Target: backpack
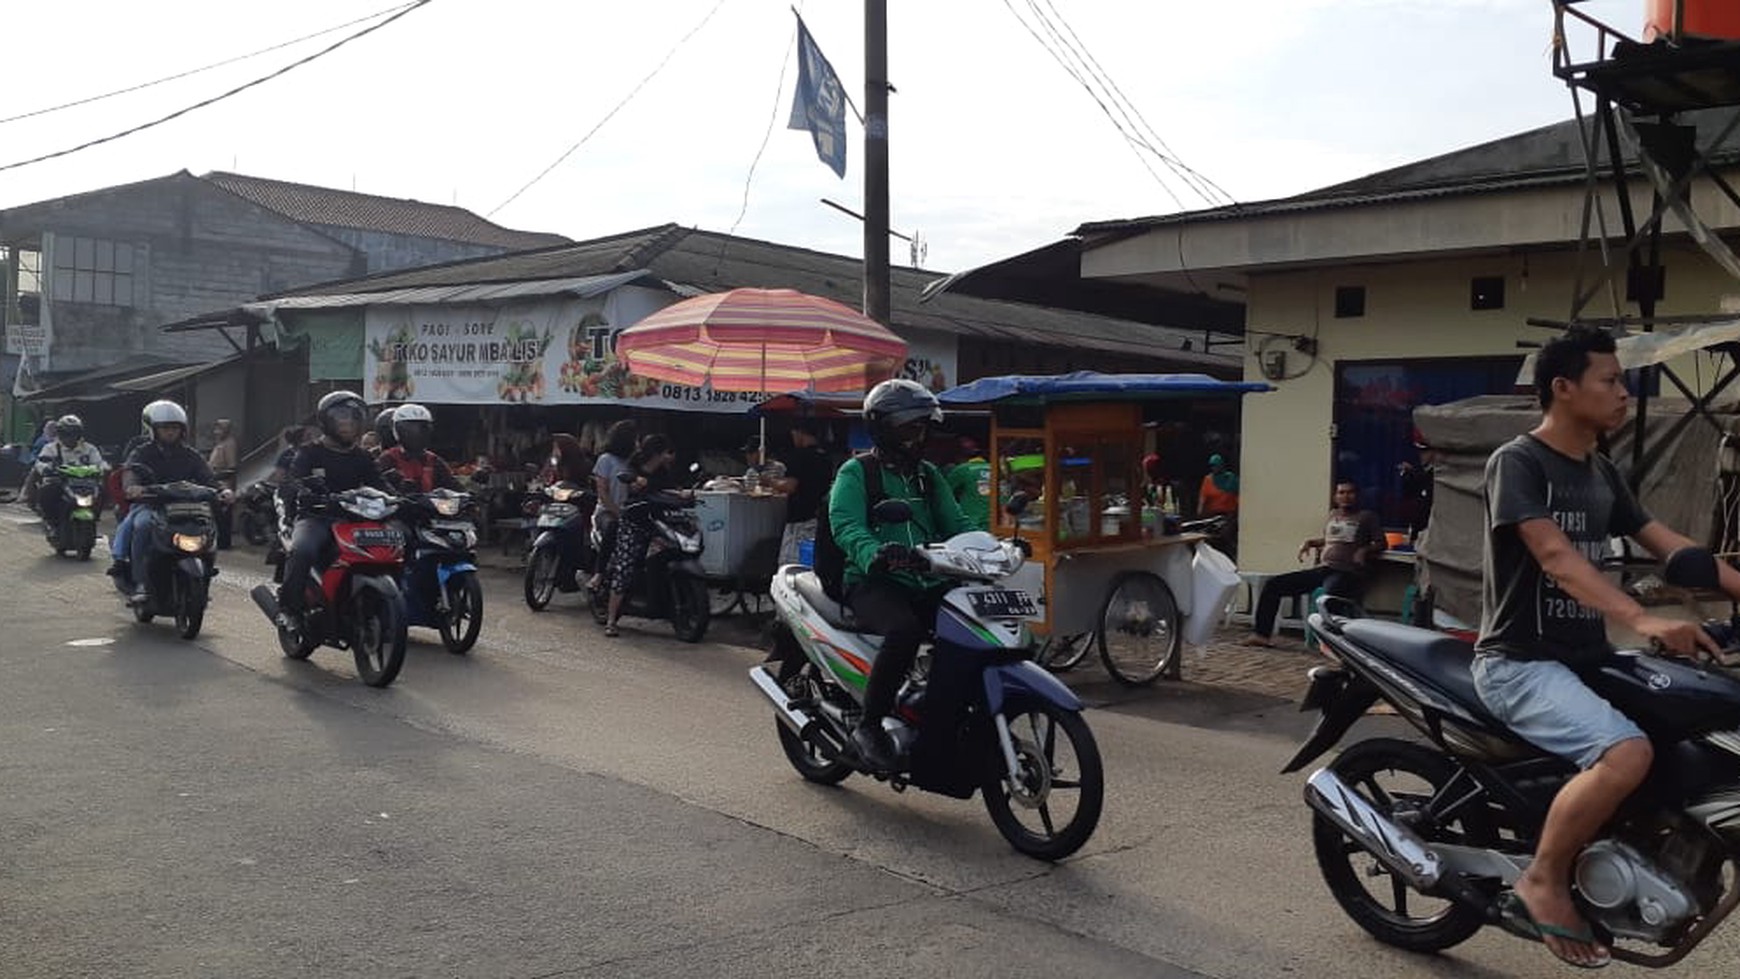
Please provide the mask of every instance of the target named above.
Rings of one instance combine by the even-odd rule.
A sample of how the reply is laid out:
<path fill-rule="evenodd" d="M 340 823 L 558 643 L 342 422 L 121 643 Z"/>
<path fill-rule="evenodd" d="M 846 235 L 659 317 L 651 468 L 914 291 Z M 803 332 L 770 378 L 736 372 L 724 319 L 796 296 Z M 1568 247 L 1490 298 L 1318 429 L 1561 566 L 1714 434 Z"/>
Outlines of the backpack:
<path fill-rule="evenodd" d="M 836 601 L 844 601 L 844 588 L 843 581 L 847 557 L 833 538 L 829 516 L 830 492 L 823 495 L 818 514 L 813 549 L 813 569 L 819 580 L 825 593 Z M 863 453 L 855 456 L 863 469 L 866 488 L 866 520 L 874 530 L 874 508 L 887 497 L 883 485 L 880 461 L 871 453 Z"/>

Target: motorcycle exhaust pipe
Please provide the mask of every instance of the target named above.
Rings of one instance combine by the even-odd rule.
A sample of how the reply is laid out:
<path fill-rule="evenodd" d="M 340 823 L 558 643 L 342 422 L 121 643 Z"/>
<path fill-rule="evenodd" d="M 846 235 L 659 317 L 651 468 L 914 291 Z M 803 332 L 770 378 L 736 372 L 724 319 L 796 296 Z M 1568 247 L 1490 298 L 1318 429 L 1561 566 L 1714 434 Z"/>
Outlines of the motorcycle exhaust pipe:
<path fill-rule="evenodd" d="M 279 609 L 275 592 L 271 586 L 264 584 L 258 584 L 249 593 L 254 602 L 265 614 L 269 620 L 276 620 Z"/>
<path fill-rule="evenodd" d="M 1431 893 L 1443 876 L 1444 867 L 1440 856 L 1415 834 L 1378 811 L 1335 774 L 1326 768 L 1317 771 L 1307 781 L 1304 793 L 1305 801 L 1316 812 L 1334 824 L 1374 856 L 1387 868 L 1421 893 Z"/>
<path fill-rule="evenodd" d="M 790 704 L 791 698 L 768 671 L 757 665 L 749 671 L 753 683 L 773 704 L 776 714 L 781 723 L 795 734 L 802 736 L 816 722 L 804 711 L 792 708 Z"/>

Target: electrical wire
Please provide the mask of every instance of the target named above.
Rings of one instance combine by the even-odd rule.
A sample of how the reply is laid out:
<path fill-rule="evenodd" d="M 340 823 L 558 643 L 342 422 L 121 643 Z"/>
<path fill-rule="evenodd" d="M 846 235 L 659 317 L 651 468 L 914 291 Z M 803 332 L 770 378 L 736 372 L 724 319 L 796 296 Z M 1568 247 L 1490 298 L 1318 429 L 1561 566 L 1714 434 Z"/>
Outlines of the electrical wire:
<path fill-rule="evenodd" d="M 0 172 L 11 170 L 69 155 L 150 129 L 226 99 L 276 78 L 326 55 L 351 42 L 378 30 L 427 5 L 431 0 L 416 1 L 383 20 L 347 36 L 316 52 L 269 73 L 212 97 L 175 111 L 156 119 L 107 136 L 85 142 L 76 146 L 0 166 Z"/>
<path fill-rule="evenodd" d="M 778 119 L 780 107 L 783 103 L 783 88 L 788 66 L 798 43 L 798 31 L 794 24 L 792 36 L 782 60 L 777 82 L 773 110 L 766 130 L 746 175 L 740 207 L 727 233 L 727 237 L 734 235 L 747 212 L 751 187 L 756 170 L 768 144 Z M 801 2 L 793 11 L 801 15 Z"/>
<path fill-rule="evenodd" d="M 264 48 L 199 67 L 120 89 L 22 113 L 0 119 L 0 125 L 93 103 L 114 97 L 135 92 L 257 57 L 378 18 L 413 5 L 409 3 L 383 10 Z"/>
<path fill-rule="evenodd" d="M 725 0 L 718 0 L 702 19 L 677 41 L 650 73 L 640 80 L 612 109 L 578 140 L 570 146 L 550 164 L 501 203 L 486 213 L 485 217 L 492 217 L 542 180 L 582 146 L 637 95 L 640 91 L 660 73 L 682 47 L 707 24 L 724 4 Z"/>

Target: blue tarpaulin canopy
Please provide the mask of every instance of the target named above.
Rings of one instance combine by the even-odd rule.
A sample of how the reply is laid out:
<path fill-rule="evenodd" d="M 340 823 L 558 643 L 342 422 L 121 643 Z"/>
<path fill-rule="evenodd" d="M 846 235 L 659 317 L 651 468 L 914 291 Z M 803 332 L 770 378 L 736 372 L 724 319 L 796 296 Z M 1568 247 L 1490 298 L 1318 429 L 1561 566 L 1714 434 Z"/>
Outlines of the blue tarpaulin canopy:
<path fill-rule="evenodd" d="M 1011 375 L 983 378 L 944 391 L 937 397 L 946 404 L 978 404 L 1001 403 L 1041 404 L 1061 402 L 1099 401 L 1140 401 L 1234 397 L 1273 390 L 1272 386 L 1262 382 L 1222 381 L 1203 374 L 1107 374 L 1089 371 L 1080 371 L 1058 375 Z"/>

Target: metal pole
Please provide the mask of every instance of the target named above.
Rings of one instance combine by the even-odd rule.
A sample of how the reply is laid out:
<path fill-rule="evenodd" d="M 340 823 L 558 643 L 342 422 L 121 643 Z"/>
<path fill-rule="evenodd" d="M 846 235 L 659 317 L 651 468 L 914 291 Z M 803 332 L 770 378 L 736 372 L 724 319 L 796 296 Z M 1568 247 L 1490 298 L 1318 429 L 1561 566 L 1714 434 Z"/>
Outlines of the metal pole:
<path fill-rule="evenodd" d="M 864 314 L 886 326 L 891 324 L 891 301 L 889 227 L 890 220 L 888 156 L 887 0 L 866 0 L 865 9 L 865 131 Z"/>

